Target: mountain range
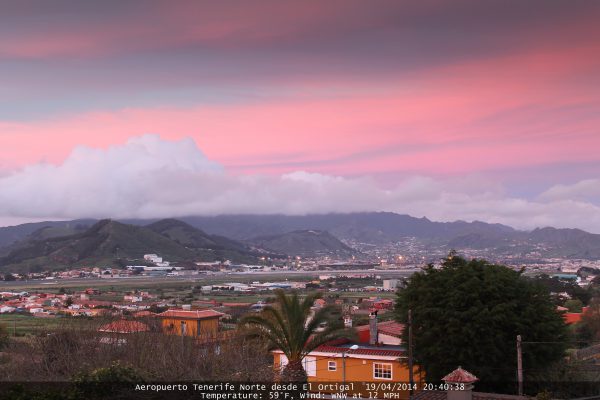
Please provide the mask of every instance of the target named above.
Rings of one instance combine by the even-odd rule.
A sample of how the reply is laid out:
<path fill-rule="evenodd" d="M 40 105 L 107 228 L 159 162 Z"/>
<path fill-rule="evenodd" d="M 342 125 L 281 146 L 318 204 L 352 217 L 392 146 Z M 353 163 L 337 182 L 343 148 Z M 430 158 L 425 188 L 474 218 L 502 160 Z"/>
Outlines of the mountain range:
<path fill-rule="evenodd" d="M 459 250 L 466 249 L 488 249 L 495 254 L 516 255 L 535 251 L 546 257 L 600 260 L 600 235 L 590 233 L 577 229 L 559 229 L 551 227 L 539 228 L 532 231 L 521 231 L 502 224 L 492 224 L 479 221 L 469 222 L 462 221 L 446 222 L 435 222 L 424 217 L 419 218 L 388 212 L 366 212 L 360 213 L 297 216 L 275 215 L 228 215 L 209 217 L 189 217 L 182 219 L 194 226 L 201 226 L 208 232 L 224 235 L 240 240 L 247 240 L 257 236 L 277 235 L 297 230 L 317 230 L 326 231 L 342 241 L 378 245 L 393 243 L 409 237 L 417 239 L 423 243 Z"/>
<path fill-rule="evenodd" d="M 382 245 L 396 242 L 409 237 L 428 244 L 457 249 L 488 249 L 499 254 L 513 254 L 535 251 L 546 257 L 580 258 L 595 260 L 600 259 L 600 235 L 574 229 L 539 228 L 529 232 L 516 230 L 506 225 L 464 221 L 440 222 L 387 212 L 357 213 L 296 216 L 276 215 L 227 215 L 207 217 L 194 216 L 176 219 L 99 221 L 89 219 L 32 223 L 0 228 L 0 265 L 31 267 L 45 263 L 56 264 L 68 262 L 79 265 L 119 258 L 135 259 L 148 252 L 157 253 L 172 261 L 196 259 L 230 259 L 235 262 L 254 262 L 259 256 L 280 254 L 292 255 L 321 255 L 328 254 L 346 256 L 356 251 L 346 244 L 364 244 Z"/>

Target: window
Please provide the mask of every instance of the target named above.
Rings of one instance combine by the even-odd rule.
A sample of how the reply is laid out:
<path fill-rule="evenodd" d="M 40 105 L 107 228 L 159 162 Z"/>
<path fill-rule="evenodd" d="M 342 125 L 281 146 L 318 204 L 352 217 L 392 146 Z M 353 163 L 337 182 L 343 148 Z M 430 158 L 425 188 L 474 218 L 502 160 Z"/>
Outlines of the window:
<path fill-rule="evenodd" d="M 336 371 L 337 369 L 337 365 L 336 361 L 329 361 L 328 364 L 328 370 L 331 371 Z"/>
<path fill-rule="evenodd" d="M 392 379 L 392 364 L 382 363 L 374 363 L 373 366 L 373 377 L 376 379 Z"/>

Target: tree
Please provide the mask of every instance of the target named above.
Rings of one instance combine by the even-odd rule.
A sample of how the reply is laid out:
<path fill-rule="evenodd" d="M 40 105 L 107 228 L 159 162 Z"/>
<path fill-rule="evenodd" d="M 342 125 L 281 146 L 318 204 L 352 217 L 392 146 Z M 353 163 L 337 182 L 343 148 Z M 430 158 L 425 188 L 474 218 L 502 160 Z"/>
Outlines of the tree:
<path fill-rule="evenodd" d="M 451 253 L 439 270 L 430 265 L 422 272 L 414 274 L 405 288 L 397 292 L 396 320 L 406 324 L 408 311 L 412 310 L 414 350 L 415 361 L 425 370 L 428 382 L 436 382 L 459 365 L 473 373 L 480 379 L 479 388 L 506 390 L 507 382 L 514 382 L 516 374 L 516 336 L 520 334 L 524 342 L 539 342 L 524 344 L 523 363 L 525 371 L 539 370 L 562 358 L 566 348 L 567 336 L 566 327 L 560 315 L 555 309 L 547 289 L 518 272 L 504 266 L 490 264 L 484 260 L 466 260 Z"/>
<path fill-rule="evenodd" d="M 567 293 L 572 299 L 581 301 L 583 305 L 588 304 L 592 296 L 592 294 L 590 290 L 582 288 L 575 282 L 568 280 L 563 280 L 556 277 L 551 277 L 545 274 L 535 277 L 534 279 L 546 287 L 550 292 L 557 293 Z M 557 304 L 562 304 L 562 301 L 557 301 Z M 557 300 L 561 300 L 560 299 L 557 295 Z"/>
<path fill-rule="evenodd" d="M 594 298 L 586 312 L 582 314 L 581 322 L 576 325 L 576 332 L 578 340 L 589 346 L 594 342 L 600 341 L 600 298 Z"/>
<path fill-rule="evenodd" d="M 158 304 L 151 304 L 147 311 L 149 311 L 156 314 L 161 313 L 168 310 L 169 307 L 165 306 L 162 307 L 157 305 Z"/>
<path fill-rule="evenodd" d="M 286 295 L 283 290 L 276 290 L 276 304 L 265 307 L 260 314 L 248 315 L 243 318 L 241 324 L 254 328 L 251 332 L 265 336 L 273 346 L 281 350 L 289 361 L 282 373 L 282 380 L 287 381 L 306 381 L 307 377 L 302 364 L 304 357 L 318 346 L 335 339 L 352 337 L 352 332 L 343 328 L 341 321 L 332 318 L 332 307 L 328 306 L 318 309 L 311 318 L 311 308 L 316 300 L 322 297 L 320 293 L 311 293 L 302 300 L 295 291 L 290 295 Z M 319 327 L 325 325 L 323 331 L 318 331 Z"/>
<path fill-rule="evenodd" d="M 569 312 L 576 313 L 580 313 L 582 312 L 583 304 L 580 299 L 570 299 L 572 300 L 567 300 L 564 305 L 568 310 Z"/>
<path fill-rule="evenodd" d="M 74 398 L 107 398 L 111 397 L 124 398 L 128 396 L 122 397 L 129 386 L 123 384 L 139 383 L 144 382 L 144 377 L 134 368 L 120 363 L 117 360 L 107 367 L 99 368 L 87 373 L 80 373 L 74 376 L 73 380 L 74 386 Z"/>
<path fill-rule="evenodd" d="M 13 274 L 12 273 L 6 273 L 4 276 L 4 280 L 7 281 L 13 281 L 17 279 L 13 276 Z"/>

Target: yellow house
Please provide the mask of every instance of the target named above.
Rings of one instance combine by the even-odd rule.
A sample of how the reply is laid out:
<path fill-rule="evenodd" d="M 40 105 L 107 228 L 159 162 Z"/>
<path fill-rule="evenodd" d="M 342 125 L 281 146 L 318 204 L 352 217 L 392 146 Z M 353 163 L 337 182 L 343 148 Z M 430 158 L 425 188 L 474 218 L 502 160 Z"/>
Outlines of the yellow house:
<path fill-rule="evenodd" d="M 311 385 L 311 391 L 327 392 L 328 383 L 353 383 L 353 387 L 348 390 L 349 393 L 361 393 L 363 397 L 382 397 L 384 393 L 393 391 L 399 394 L 392 398 L 408 398 L 409 372 L 405 350 L 401 346 L 342 343 L 344 344 L 324 345 L 319 347 L 307 355 L 304 360 L 304 367 Z M 286 356 L 279 350 L 274 350 L 274 364 L 277 369 L 283 369 L 288 361 Z M 414 380 L 417 384 L 422 380 L 418 368 L 414 367 Z M 405 385 L 396 385 L 395 390 L 380 384 L 386 383 L 401 383 Z M 333 389 L 328 392 L 337 392 L 340 390 Z"/>
<path fill-rule="evenodd" d="M 161 320 L 163 331 L 168 334 L 192 337 L 200 337 L 204 338 L 213 337 L 217 337 L 218 331 L 218 324 L 219 318 L 224 314 L 211 310 L 168 310 L 157 315 Z"/>

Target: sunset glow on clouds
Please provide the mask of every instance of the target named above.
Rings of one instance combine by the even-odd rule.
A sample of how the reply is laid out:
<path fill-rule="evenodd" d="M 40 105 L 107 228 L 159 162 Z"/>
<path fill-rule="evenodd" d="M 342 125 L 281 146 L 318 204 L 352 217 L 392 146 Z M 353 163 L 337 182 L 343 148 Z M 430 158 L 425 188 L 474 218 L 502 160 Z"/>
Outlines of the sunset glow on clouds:
<path fill-rule="evenodd" d="M 302 213 L 344 211 L 386 210 L 443 220 L 464 219 L 500 222 L 526 229 L 547 225 L 576 227 L 600 233 L 600 110 L 600 5 L 590 2 L 461 1 L 457 2 L 256 2 L 246 8 L 229 2 L 177 2 L 80 3 L 67 2 L 9 4 L 0 17 L 0 222 L 75 217 L 151 217 L 227 213 Z"/>

